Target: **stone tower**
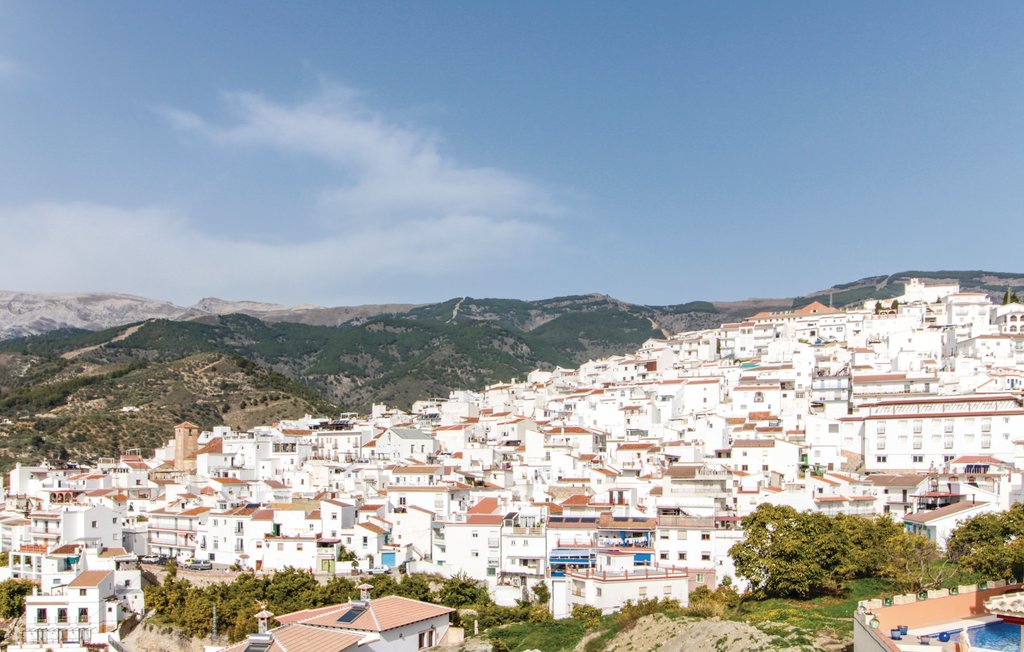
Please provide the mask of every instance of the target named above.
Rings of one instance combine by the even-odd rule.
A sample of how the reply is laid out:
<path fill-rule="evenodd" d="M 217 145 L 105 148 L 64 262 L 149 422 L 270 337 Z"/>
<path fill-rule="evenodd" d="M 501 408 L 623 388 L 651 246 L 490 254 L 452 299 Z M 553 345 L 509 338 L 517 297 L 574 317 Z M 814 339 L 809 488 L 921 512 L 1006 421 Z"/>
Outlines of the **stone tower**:
<path fill-rule="evenodd" d="M 198 440 L 200 432 L 200 427 L 189 422 L 184 422 L 174 427 L 175 439 L 175 457 L 174 466 L 175 470 L 188 471 L 193 471 L 195 468 L 195 461 L 194 456 L 198 449 Z"/>

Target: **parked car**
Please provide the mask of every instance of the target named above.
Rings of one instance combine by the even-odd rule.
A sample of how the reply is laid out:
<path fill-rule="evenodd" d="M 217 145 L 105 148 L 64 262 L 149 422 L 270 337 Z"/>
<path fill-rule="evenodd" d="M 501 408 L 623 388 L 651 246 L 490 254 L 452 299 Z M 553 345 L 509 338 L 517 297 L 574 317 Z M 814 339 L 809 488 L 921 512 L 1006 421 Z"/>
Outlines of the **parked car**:
<path fill-rule="evenodd" d="M 385 567 L 372 567 L 367 570 L 366 573 L 372 575 L 382 574 L 386 574 L 390 572 L 390 569 Z"/>
<path fill-rule="evenodd" d="M 184 566 L 185 570 L 199 571 L 212 570 L 213 567 L 211 562 L 207 560 L 189 560 Z"/>

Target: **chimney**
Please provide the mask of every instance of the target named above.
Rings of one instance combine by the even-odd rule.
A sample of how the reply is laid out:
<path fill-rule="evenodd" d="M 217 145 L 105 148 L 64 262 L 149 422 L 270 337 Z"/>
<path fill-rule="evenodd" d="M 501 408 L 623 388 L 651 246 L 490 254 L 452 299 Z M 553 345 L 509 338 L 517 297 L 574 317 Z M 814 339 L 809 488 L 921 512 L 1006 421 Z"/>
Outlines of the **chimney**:
<path fill-rule="evenodd" d="M 268 620 L 275 615 L 264 608 L 254 616 L 258 622 L 258 635 L 266 635 L 268 632 Z"/>
<path fill-rule="evenodd" d="M 360 591 L 360 600 L 366 602 L 370 600 L 370 593 L 373 588 L 373 586 L 367 583 L 363 583 L 357 587 Z"/>

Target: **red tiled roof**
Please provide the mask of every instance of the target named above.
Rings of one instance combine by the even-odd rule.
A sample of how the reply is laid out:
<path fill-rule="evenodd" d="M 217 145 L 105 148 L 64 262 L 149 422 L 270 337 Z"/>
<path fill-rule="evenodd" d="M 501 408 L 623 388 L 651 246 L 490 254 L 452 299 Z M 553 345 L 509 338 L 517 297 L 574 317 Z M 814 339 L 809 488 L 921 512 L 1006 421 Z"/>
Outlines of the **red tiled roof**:
<path fill-rule="evenodd" d="M 278 621 L 284 623 L 298 623 L 320 627 L 381 632 L 452 613 L 454 609 L 397 596 L 388 596 L 369 601 L 369 606 L 365 612 L 350 623 L 339 623 L 338 618 L 352 608 L 351 603 L 318 609 L 298 612 L 277 617 Z M 289 652 L 303 652 L 291 648 Z"/>

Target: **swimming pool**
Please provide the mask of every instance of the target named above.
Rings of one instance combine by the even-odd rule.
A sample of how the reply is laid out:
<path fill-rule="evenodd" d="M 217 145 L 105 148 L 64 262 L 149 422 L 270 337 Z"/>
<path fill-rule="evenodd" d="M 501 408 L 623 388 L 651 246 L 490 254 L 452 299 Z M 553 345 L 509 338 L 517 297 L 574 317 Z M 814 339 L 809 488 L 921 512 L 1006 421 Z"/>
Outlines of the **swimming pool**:
<path fill-rule="evenodd" d="M 995 621 L 983 625 L 969 628 L 968 633 L 972 646 L 1003 652 L 1016 652 L 1020 651 L 1021 630 L 1020 626 L 999 621 Z M 955 642 L 960 640 L 960 630 L 945 632 L 950 634 L 950 641 Z M 932 642 L 939 642 L 939 633 L 932 635 Z"/>

